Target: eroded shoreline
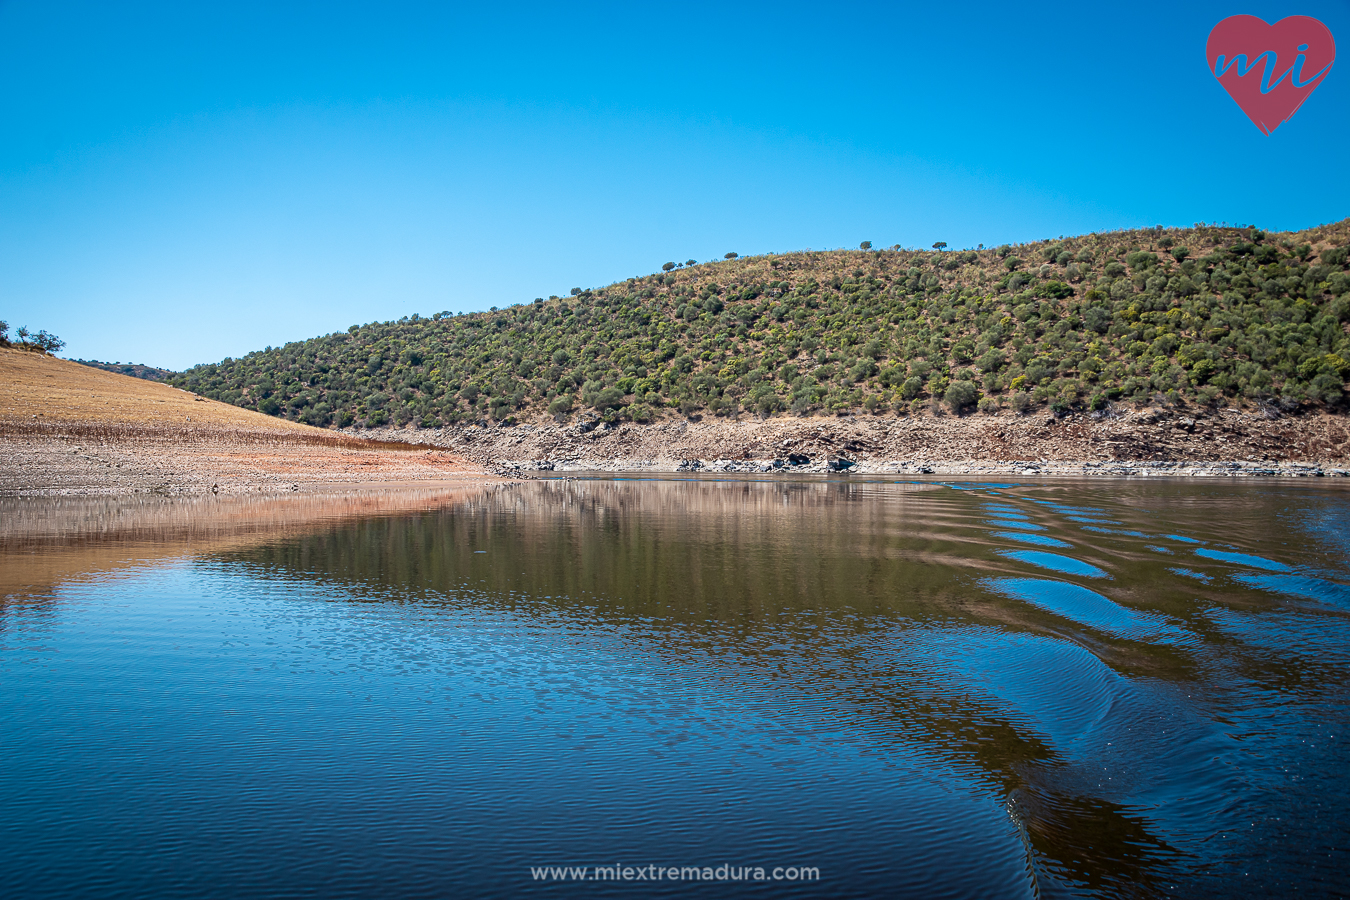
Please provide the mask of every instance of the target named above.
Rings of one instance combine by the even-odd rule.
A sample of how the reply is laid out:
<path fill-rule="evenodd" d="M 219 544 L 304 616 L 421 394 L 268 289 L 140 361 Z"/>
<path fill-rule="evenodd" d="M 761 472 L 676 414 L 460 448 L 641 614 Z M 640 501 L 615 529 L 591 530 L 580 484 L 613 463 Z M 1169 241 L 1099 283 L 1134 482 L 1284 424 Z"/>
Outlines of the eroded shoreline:
<path fill-rule="evenodd" d="M 562 474 L 728 474 L 801 476 L 854 475 L 969 477 L 1350 477 L 1350 428 L 1345 417 L 1325 415 L 1271 418 L 1229 410 L 1202 416 L 1152 409 L 1115 416 L 1021 417 L 856 417 L 610 424 L 591 417 L 567 423 L 484 424 L 437 429 L 384 429 L 354 432 L 271 430 L 218 427 L 155 427 L 54 423 L 0 428 L 0 496 L 114 496 L 144 494 L 254 494 L 433 483 L 462 484 Z"/>
<path fill-rule="evenodd" d="M 538 472 L 817 474 L 876 474 L 966 476 L 1045 476 L 1350 477 L 1350 421 L 1335 415 L 1276 416 L 1233 410 L 1201 412 L 1151 408 L 1122 413 L 1020 416 L 869 417 L 858 416 L 728 421 L 709 419 L 648 424 L 609 424 L 591 417 L 564 424 L 548 421 L 509 425 L 484 424 L 432 429 L 386 429 L 352 432 L 386 441 L 414 441 L 440 447 L 502 474 Z"/>

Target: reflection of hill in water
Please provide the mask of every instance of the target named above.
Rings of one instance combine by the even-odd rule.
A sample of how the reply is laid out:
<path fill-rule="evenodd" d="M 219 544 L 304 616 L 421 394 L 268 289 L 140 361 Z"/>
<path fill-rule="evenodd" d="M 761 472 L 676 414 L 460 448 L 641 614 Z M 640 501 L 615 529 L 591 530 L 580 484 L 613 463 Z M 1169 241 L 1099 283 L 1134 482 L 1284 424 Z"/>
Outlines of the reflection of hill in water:
<path fill-rule="evenodd" d="M 1341 689 L 1344 669 L 1299 670 L 1307 661 L 1286 658 L 1276 672 L 1219 632 L 1167 571 L 1170 558 L 1148 550 L 1127 496 L 1113 508 L 1071 506 L 1073 488 L 1028 493 L 1057 501 L 1048 508 L 1013 492 L 996 501 L 1072 544 L 1075 555 L 1110 569 L 1088 611 L 1120 605 L 1123 621 L 1148 623 L 1137 640 L 1119 626 L 1104 631 L 991 588 L 990 575 L 1028 574 L 998 553 L 987 522 L 992 497 L 976 492 L 859 482 L 803 482 L 545 481 L 481 495 L 441 509 L 330 526 L 221 557 L 252 569 L 342 585 L 353 599 L 382 603 L 409 600 L 446 616 L 503 615 L 547 629 L 541 637 L 607 656 L 677 660 L 710 694 L 764 695 L 787 739 L 865 742 L 880 752 L 919 757 L 935 769 L 973 774 L 999 791 L 1023 829 L 1042 877 L 1130 895 L 1158 894 L 1207 840 L 1207 866 L 1222 873 L 1249 849 L 1216 837 L 1251 786 L 1236 782 L 1237 746 L 1203 705 L 1188 699 L 1207 666 L 1237 667 L 1269 689 L 1312 680 L 1323 699 Z M 1192 493 L 1160 486 L 1151 499 L 1189 526 L 1227 505 L 1242 507 L 1251 497 L 1218 498 L 1200 510 Z M 1226 599 L 1236 610 L 1269 609 L 1269 597 L 1232 591 Z M 1083 525 L 1121 532 L 1111 538 L 1083 531 Z M 1218 525 L 1229 540 L 1241 539 L 1230 521 Z M 1149 528 L 1163 529 L 1154 508 Z"/>
<path fill-rule="evenodd" d="M 354 627 L 331 660 L 343 666 L 382 640 L 461 691 L 535 692 L 530 727 L 559 728 L 570 697 L 604 705 L 602 725 L 635 735 L 669 757 L 738 759 L 745 753 L 779 766 L 782 747 L 808 760 L 840 753 L 879 759 L 901 798 L 954 834 L 964 822 L 951 806 L 917 804 L 918 781 L 993 809 L 1023 836 L 1044 893 L 1093 889 L 1112 896 L 1160 896 L 1171 884 L 1218 895 L 1255 856 L 1334 884 L 1336 858 L 1326 854 L 1328 821 L 1306 811 L 1345 808 L 1344 751 L 1310 731 L 1310 722 L 1343 722 L 1350 642 L 1344 610 L 1248 585 L 1252 572 L 1321 580 L 1333 600 L 1345 572 L 1337 539 L 1322 532 L 1347 518 L 1340 494 L 1276 486 L 1145 483 L 935 486 L 846 480 L 798 482 L 668 480 L 541 481 L 490 489 L 377 491 L 275 497 L 0 500 L 0 595 L 54 609 L 64 582 L 193 559 L 203 582 L 259 592 L 286 606 L 316 601 L 338 612 L 338 626 L 393 615 L 407 630 Z M 1003 554 L 1027 547 L 1026 535 L 1045 537 L 1056 554 L 1095 567 L 1103 576 L 1079 579 Z M 860 788 L 832 782 L 810 786 L 850 801 Z M 0 602 L 0 638 L 20 616 Z M 506 727 L 502 740 L 533 740 Z"/>
<path fill-rule="evenodd" d="M 354 490 L 307 494 L 211 496 L 160 496 L 0 498 L 0 598 L 12 594 L 44 594 L 63 581 L 147 565 L 159 561 L 241 548 L 294 535 L 322 523 L 444 505 L 481 492 L 482 488 L 466 487 L 452 489 Z"/>

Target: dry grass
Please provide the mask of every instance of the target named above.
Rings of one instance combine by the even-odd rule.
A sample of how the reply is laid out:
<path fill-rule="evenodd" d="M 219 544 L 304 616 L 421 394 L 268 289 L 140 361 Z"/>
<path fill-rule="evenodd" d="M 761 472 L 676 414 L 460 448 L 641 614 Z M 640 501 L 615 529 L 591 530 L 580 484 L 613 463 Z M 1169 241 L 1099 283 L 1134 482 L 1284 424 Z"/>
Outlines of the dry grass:
<path fill-rule="evenodd" d="M 99 370 L 79 363 L 16 349 L 0 348 L 0 425 L 39 424 L 107 425 L 181 429 L 210 427 L 286 433 L 324 433 L 320 429 L 281 420 L 200 397 L 165 384 Z"/>
<path fill-rule="evenodd" d="M 427 445 L 369 440 L 271 417 L 197 396 L 177 388 L 29 352 L 0 347 L 0 495 L 34 493 L 130 493 L 148 491 L 260 491 L 282 489 L 284 484 L 352 484 L 397 481 L 462 480 L 483 474 L 456 454 Z"/>
<path fill-rule="evenodd" d="M 114 443 L 169 441 L 177 445 L 204 446 L 226 439 L 265 447 L 307 446 L 357 450 L 411 451 L 433 449 L 428 445 L 367 440 L 269 416 L 201 397 L 165 384 L 109 372 L 33 352 L 0 347 L 0 437 L 63 438 Z"/>

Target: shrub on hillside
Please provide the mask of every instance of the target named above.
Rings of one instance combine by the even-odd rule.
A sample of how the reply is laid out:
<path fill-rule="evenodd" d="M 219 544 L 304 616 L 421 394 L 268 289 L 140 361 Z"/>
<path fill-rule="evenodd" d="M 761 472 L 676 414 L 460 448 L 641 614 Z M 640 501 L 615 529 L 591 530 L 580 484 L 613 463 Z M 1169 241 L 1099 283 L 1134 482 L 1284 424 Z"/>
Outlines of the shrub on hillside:
<path fill-rule="evenodd" d="M 947 388 L 944 397 L 949 407 L 955 412 L 961 412 L 976 404 L 979 397 L 979 390 L 973 382 L 966 380 L 953 381 Z"/>
<path fill-rule="evenodd" d="M 1089 409 L 1098 395 L 1150 403 L 1158 392 L 1180 403 L 1249 403 L 1284 397 L 1290 402 L 1344 408 L 1334 359 L 1350 359 L 1350 273 L 1345 264 L 1350 221 L 1285 238 L 1214 228 L 1103 234 L 961 253 L 885 250 L 783 254 L 674 268 L 603 287 L 483 314 L 416 317 L 369 325 L 188 370 L 171 382 L 205 395 L 301 421 L 444 423 L 566 414 L 577 393 L 603 416 L 624 417 L 634 404 L 645 404 L 656 418 L 687 400 L 716 415 L 734 415 L 742 406 L 762 415 L 910 409 L 914 401 L 945 403 L 949 388 L 964 380 L 1015 411 L 1057 400 L 1064 410 Z M 1172 253 L 1153 252 L 1163 235 L 1173 237 Z"/>

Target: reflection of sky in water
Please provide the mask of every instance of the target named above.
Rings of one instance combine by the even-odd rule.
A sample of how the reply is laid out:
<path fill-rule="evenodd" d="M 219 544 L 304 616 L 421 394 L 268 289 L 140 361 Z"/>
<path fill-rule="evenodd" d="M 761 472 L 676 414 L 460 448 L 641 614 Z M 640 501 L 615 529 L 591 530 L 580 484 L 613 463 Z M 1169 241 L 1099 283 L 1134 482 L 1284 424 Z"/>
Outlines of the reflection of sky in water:
<path fill-rule="evenodd" d="M 1101 578 L 1110 577 L 1105 571 L 1088 563 L 1069 557 L 1042 551 L 998 550 L 999 554 L 1015 560 L 1068 574 Z"/>
<path fill-rule="evenodd" d="M 995 537 L 1027 543 L 1058 548 L 1068 548 L 1073 547 L 1070 543 L 1047 536 L 1030 533 L 1020 533 L 1004 531 L 992 533 Z"/>
<path fill-rule="evenodd" d="M 1195 579 L 1207 584 L 1212 581 L 1212 576 L 1182 567 L 1172 567 L 1167 570 L 1181 576 Z"/>
<path fill-rule="evenodd" d="M 1332 570 L 1341 577 L 1350 578 L 1350 503 L 1342 502 L 1325 504 L 1305 511 L 1299 511 L 1289 517 L 1307 537 L 1310 546 L 1324 548 L 1323 558 L 1320 562 L 1322 567 Z"/>
<path fill-rule="evenodd" d="M 1119 523 L 1114 520 L 1097 516 L 1071 515 L 1066 515 L 1064 518 L 1069 521 L 1080 523 L 1086 523 L 1092 525 L 1115 525 Z"/>
<path fill-rule="evenodd" d="M 1053 488 L 1063 503 L 1030 503 L 1040 484 L 998 499 L 892 486 L 646 479 L 535 482 L 496 492 L 464 510 L 369 518 L 132 579 L 67 587 L 41 616 L 0 608 L 0 752 L 8 771 L 0 783 L 0 877 L 19 868 L 43 880 L 73 866 L 108 881 L 105 846 L 146 846 L 134 828 L 164 828 L 162 865 L 180 883 L 231 852 L 296 894 L 352 835 L 380 834 L 379 852 L 343 860 L 354 871 L 391 880 L 382 896 L 417 894 L 427 873 L 454 868 L 464 895 L 504 893 L 502 868 L 541 855 L 594 855 L 596 847 L 751 855 L 804 848 L 830 859 L 839 895 L 1025 896 L 1031 867 L 1045 896 L 1183 896 L 1326 895 L 1344 883 L 1343 809 L 1350 808 L 1346 699 L 1350 694 L 1350 591 L 1328 559 L 1346 538 L 1307 531 L 1345 525 L 1342 498 L 1287 488 L 1106 481 Z M 48 827 L 40 860 L 13 810 Z M 1104 517 L 1104 505 L 1125 527 L 1069 526 L 1063 516 Z M 1178 561 L 1111 549 L 1166 551 L 1225 547 Z M 115 770 L 128 749 L 172 764 Z M 996 541 L 1066 547 L 1080 548 L 1057 553 L 989 547 Z M 136 826 L 120 834 L 107 823 L 124 813 Z M 1071 555 L 1109 560 L 1110 574 Z"/>
<path fill-rule="evenodd" d="M 988 524 L 996 527 L 1011 528 L 1032 531 L 1041 531 L 1046 530 L 1044 526 L 1017 519 L 992 518 L 985 521 Z"/>
<path fill-rule="evenodd" d="M 1266 611 L 1256 613 L 1215 607 L 1204 609 L 1204 615 L 1225 634 L 1242 642 L 1269 651 L 1277 657 L 1293 654 L 1315 661 L 1320 666 L 1350 665 L 1350 619 L 1340 615 L 1297 611 L 1280 612 Z M 1306 690 L 1319 693 L 1327 689 L 1327 685 L 1313 681 L 1306 686 Z"/>
<path fill-rule="evenodd" d="M 1287 565 L 1253 555 L 1233 552 L 1213 550 L 1208 548 L 1201 548 L 1194 551 L 1196 555 L 1205 558 L 1276 572 L 1288 572 L 1293 570 Z"/>
<path fill-rule="evenodd" d="M 1017 731 L 1048 743 L 1059 775 L 1072 783 L 1092 784 L 1094 793 L 1108 800 L 1127 800 L 1134 809 L 1149 809 L 1148 818 L 1165 824 L 1166 833 L 1203 840 L 1211 835 L 1241 785 L 1229 765 L 1214 762 L 1232 758 L 1236 745 L 1223 729 L 1186 709 L 1187 704 L 1162 685 L 1121 675 L 1080 645 L 1044 636 L 979 630 L 929 634 L 921 644 L 906 642 L 896 661 L 913 679 L 911 689 L 921 698 L 931 694 L 934 705 L 945 706 L 955 702 L 977 708 L 993 705 L 986 717 L 1007 720 Z"/>
<path fill-rule="evenodd" d="M 1131 640 L 1176 643 L 1194 642 L 1195 637 L 1185 630 L 1170 623 L 1162 615 L 1130 609 L 1119 605 L 1104 596 L 1081 586 L 1055 580 L 1003 578 L 984 581 L 986 587 L 1110 635 Z"/>
<path fill-rule="evenodd" d="M 1310 599 L 1350 609 L 1350 587 L 1323 579 L 1307 576 L 1282 574 L 1278 575 L 1263 575 L 1235 574 L 1232 579 L 1247 586 L 1302 598 Z"/>
<path fill-rule="evenodd" d="M 1080 530 L 1093 533 L 1144 538 L 1152 538 L 1154 536 L 1145 532 L 1102 527 L 1094 525 L 1083 525 Z"/>
<path fill-rule="evenodd" d="M 1103 513 L 1107 511 L 1099 507 L 1077 506 L 1061 504 L 1056 502 L 1042 499 L 1034 501 L 1062 513 L 1073 513 L 1077 514 L 1096 513 Z"/>

